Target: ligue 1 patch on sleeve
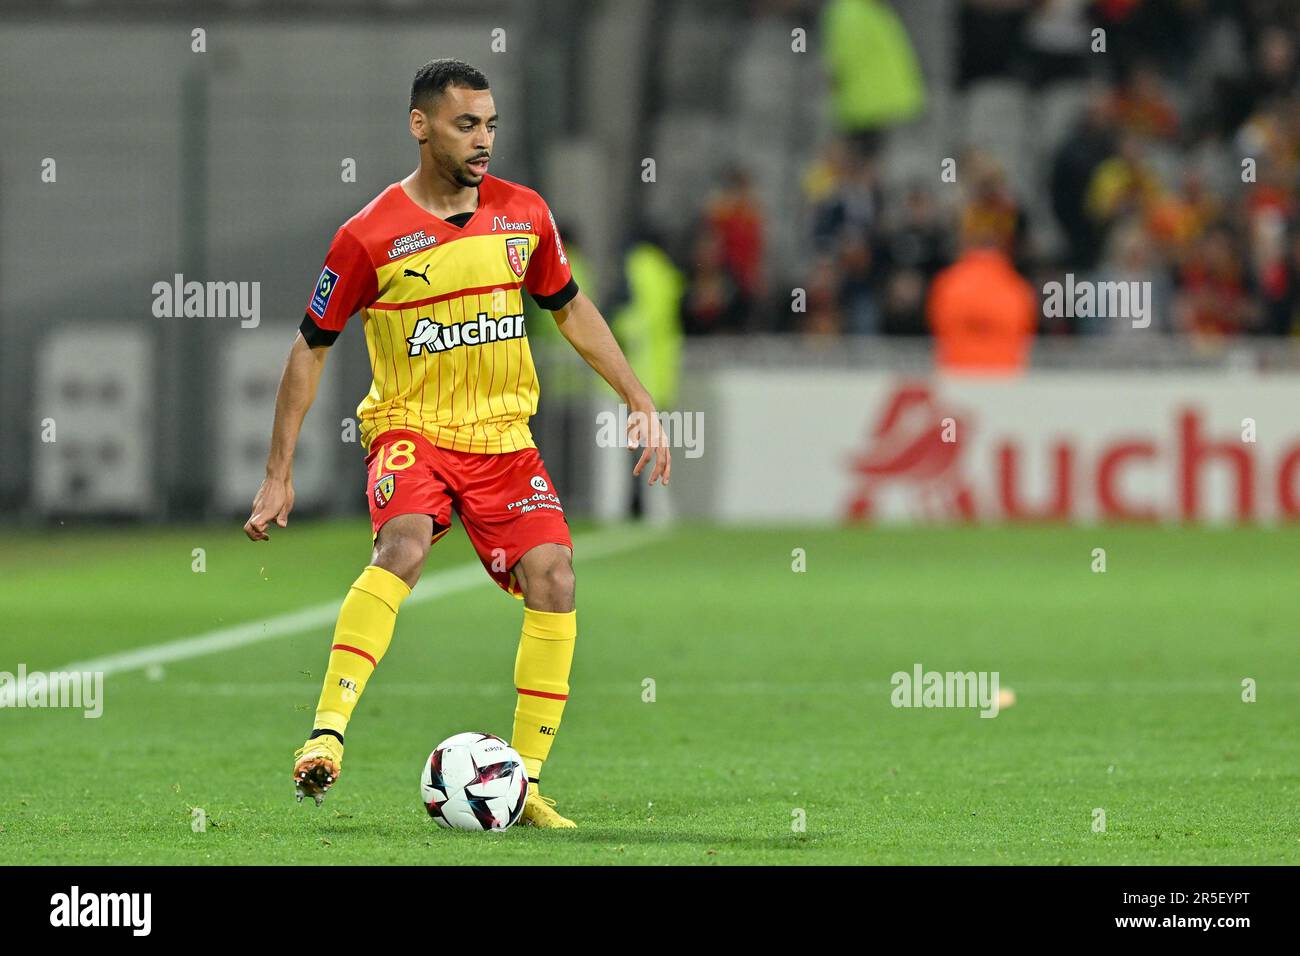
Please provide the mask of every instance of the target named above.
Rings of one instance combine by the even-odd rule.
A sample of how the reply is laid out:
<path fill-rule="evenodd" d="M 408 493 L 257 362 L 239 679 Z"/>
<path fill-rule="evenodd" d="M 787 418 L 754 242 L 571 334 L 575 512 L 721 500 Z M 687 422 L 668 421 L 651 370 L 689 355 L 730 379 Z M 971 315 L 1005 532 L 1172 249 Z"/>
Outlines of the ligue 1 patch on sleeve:
<path fill-rule="evenodd" d="M 320 318 L 324 319 L 329 300 L 339 280 L 339 275 L 326 266 L 320 276 L 310 303 L 310 310 Z"/>

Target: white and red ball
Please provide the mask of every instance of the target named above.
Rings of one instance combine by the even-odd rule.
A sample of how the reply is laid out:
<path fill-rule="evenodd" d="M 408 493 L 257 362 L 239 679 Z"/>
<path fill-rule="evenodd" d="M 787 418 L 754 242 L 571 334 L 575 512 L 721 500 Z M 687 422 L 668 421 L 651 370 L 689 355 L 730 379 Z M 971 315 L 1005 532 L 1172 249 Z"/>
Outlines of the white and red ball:
<path fill-rule="evenodd" d="M 422 800 L 430 816 L 441 826 L 467 830 L 504 830 L 517 822 L 523 811 L 528 785 L 527 771 L 519 754 L 500 738 L 486 733 L 469 732 L 454 735 L 438 745 L 425 763 L 420 782 Z"/>

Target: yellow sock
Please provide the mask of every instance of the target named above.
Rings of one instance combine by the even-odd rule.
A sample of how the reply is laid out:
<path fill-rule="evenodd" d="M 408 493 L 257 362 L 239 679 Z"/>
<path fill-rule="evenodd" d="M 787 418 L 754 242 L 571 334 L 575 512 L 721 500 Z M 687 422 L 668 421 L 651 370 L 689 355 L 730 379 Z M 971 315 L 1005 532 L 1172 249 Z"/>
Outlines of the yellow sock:
<path fill-rule="evenodd" d="M 314 729 L 335 731 L 341 739 L 356 704 L 370 676 L 388 648 L 393 634 L 397 613 L 402 602 L 410 593 L 410 588 L 400 578 L 383 568 L 370 564 L 351 586 L 339 612 L 326 674 L 316 713 Z"/>
<path fill-rule="evenodd" d="M 523 758 L 530 781 L 530 790 L 535 789 L 544 762 L 548 757 L 569 693 L 568 679 L 577 635 L 576 611 L 560 613 L 539 611 L 525 607 L 523 625 L 514 674 L 518 698 L 514 719 L 512 746 Z"/>

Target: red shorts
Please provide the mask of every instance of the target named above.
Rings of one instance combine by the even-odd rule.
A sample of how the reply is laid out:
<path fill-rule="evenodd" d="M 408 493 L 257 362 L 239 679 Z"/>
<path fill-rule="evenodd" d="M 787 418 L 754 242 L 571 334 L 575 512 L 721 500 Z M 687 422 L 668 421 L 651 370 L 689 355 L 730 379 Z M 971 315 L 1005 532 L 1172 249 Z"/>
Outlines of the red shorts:
<path fill-rule="evenodd" d="M 573 549 L 568 526 L 550 477 L 536 448 L 497 454 L 459 452 L 437 447 L 421 434 L 407 430 L 393 430 L 376 437 L 367 456 L 367 493 L 375 537 L 388 519 L 405 514 L 428 514 L 434 519 L 433 542 L 439 540 L 450 528 L 452 509 L 457 513 L 484 567 L 499 586 L 518 598 L 522 595 L 510 570 L 527 551 L 540 544 L 555 543 Z"/>

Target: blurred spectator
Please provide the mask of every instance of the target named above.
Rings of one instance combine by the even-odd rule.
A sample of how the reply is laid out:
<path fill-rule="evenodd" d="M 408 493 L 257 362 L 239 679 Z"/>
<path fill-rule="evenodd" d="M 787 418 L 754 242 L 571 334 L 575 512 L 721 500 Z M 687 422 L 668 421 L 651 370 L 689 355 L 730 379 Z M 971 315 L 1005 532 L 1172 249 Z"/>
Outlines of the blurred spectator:
<path fill-rule="evenodd" d="M 1260 178 L 1267 174 L 1271 188 L 1289 189 L 1300 170 L 1300 102 L 1292 100 L 1270 102 L 1267 106 L 1252 114 L 1242 126 L 1236 138 L 1238 147 L 1242 155 L 1255 159 L 1258 165 L 1266 168 L 1258 172 Z"/>
<path fill-rule="evenodd" d="M 628 293 L 626 302 L 617 310 L 611 322 L 612 330 L 659 410 L 669 410 L 676 406 L 680 371 L 682 343 L 681 305 L 685 283 L 681 273 L 652 236 L 645 235 L 628 250 L 624 262 L 624 276 Z"/>
<path fill-rule="evenodd" d="M 1293 292 L 1290 286 L 1290 244 L 1284 212 L 1276 207 L 1267 207 L 1254 211 L 1250 219 L 1249 251 L 1251 271 L 1250 280 L 1258 291 L 1262 313 L 1259 331 L 1284 335 L 1289 329 L 1289 317 Z"/>
<path fill-rule="evenodd" d="M 871 234 L 876 228 L 884 198 L 876 180 L 874 164 L 855 155 L 842 140 L 834 140 L 813 165 L 804 179 L 805 196 L 811 205 L 813 242 L 819 252 L 831 251 L 846 234 Z"/>
<path fill-rule="evenodd" d="M 1087 212 L 1087 197 L 1089 185 L 1096 170 L 1114 151 L 1113 103 L 1109 93 L 1094 89 L 1080 121 L 1057 149 L 1052 164 L 1050 183 L 1052 208 L 1066 235 L 1068 246 L 1067 258 L 1070 264 L 1086 269 L 1094 265 L 1102 245 L 1102 230 Z"/>
<path fill-rule="evenodd" d="M 846 324 L 845 331 L 856 334 L 873 334 L 880 331 L 881 319 L 875 290 L 874 253 L 865 234 L 847 236 L 841 245 L 838 263 L 840 276 L 840 297 Z"/>
<path fill-rule="evenodd" d="M 941 218 L 933 196 L 926 187 L 916 184 L 908 191 L 900 220 L 883 237 L 880 249 L 880 270 L 885 276 L 881 305 L 883 331 L 895 334 L 915 335 L 925 333 L 924 310 L 925 289 L 936 274 L 948 261 L 948 226 Z"/>
<path fill-rule="evenodd" d="M 839 330 L 860 335 L 882 332 L 881 294 L 889 256 L 880 246 L 883 194 L 876 179 L 874 162 L 852 151 L 841 141 L 832 142 L 823 153 L 804 177 L 804 191 L 812 206 L 813 247 L 819 255 L 814 285 L 819 298 L 802 324 L 805 330 L 815 326 L 819 331 Z"/>
<path fill-rule="evenodd" d="M 881 305 L 882 319 L 882 329 L 886 334 L 913 336 L 927 334 L 928 330 L 924 310 L 926 292 L 928 284 L 922 272 L 915 270 L 900 270 L 889 275 L 884 288 Z"/>
<path fill-rule="evenodd" d="M 960 226 L 962 236 L 982 237 L 998 245 L 1008 256 L 1020 259 L 1026 234 L 1026 218 L 1008 184 L 1004 170 L 991 158 L 972 150 L 962 164 L 969 170 L 974 186 L 962 212 Z"/>
<path fill-rule="evenodd" d="M 918 270 L 927 282 L 948 261 L 948 225 L 942 220 L 932 192 L 926 187 L 918 183 L 908 188 L 899 220 L 886 232 L 884 240 L 887 262 L 893 269 Z"/>
<path fill-rule="evenodd" d="M 685 285 L 684 277 L 661 246 L 659 238 L 643 226 L 638 238 L 625 254 L 623 274 L 627 295 L 624 303 L 614 314 L 609 325 L 660 413 L 677 409 L 683 344 L 682 301 Z M 644 482 L 628 477 L 629 511 L 635 517 L 649 516 L 653 521 L 668 518 L 667 501 L 660 500 L 658 507 L 646 500 Z"/>
<path fill-rule="evenodd" d="M 839 302 L 839 278 L 833 261 L 822 256 L 815 263 L 810 276 L 807 292 L 807 309 L 798 328 L 801 333 L 817 335 L 837 335 L 843 331 L 844 322 Z"/>
<path fill-rule="evenodd" d="M 1147 227 L 1151 238 L 1174 265 L 1181 262 L 1189 249 L 1221 215 L 1220 202 L 1207 190 L 1203 174 L 1195 166 L 1184 169 L 1181 191 L 1161 194 L 1153 198 L 1147 209 Z"/>
<path fill-rule="evenodd" d="M 1174 139 L 1178 131 L 1179 121 L 1174 104 L 1164 85 L 1161 75 L 1149 61 L 1135 63 L 1124 82 L 1117 88 L 1115 98 L 1115 115 L 1123 132 L 1142 138 L 1162 140 Z"/>
<path fill-rule="evenodd" d="M 1291 327 L 1291 318 L 1297 296 L 1292 258 L 1293 238 L 1288 234 L 1294 229 L 1294 194 L 1287 184 L 1292 177 L 1284 176 L 1273 161 L 1263 160 L 1259 169 L 1259 181 L 1251 191 L 1245 207 L 1245 215 L 1251 279 L 1259 292 L 1263 313 L 1260 331 L 1270 334 L 1288 334 Z"/>
<path fill-rule="evenodd" d="M 1110 234 L 1102 260 L 1092 280 L 1098 282 L 1131 282 L 1144 283 L 1151 313 L 1150 331 L 1169 332 L 1167 318 L 1173 286 L 1158 249 L 1152 245 L 1140 223 L 1132 222 L 1116 228 Z M 1140 331 L 1133 328 L 1133 314 L 1075 317 L 1072 331 L 1083 334 L 1129 334 Z"/>
<path fill-rule="evenodd" d="M 712 334 L 723 332 L 737 332 L 743 329 L 750 305 L 726 267 L 720 239 L 710 232 L 702 232 L 697 238 L 692 257 L 690 277 L 682 304 L 683 330 L 690 335 Z"/>
<path fill-rule="evenodd" d="M 1288 239 L 1287 274 L 1287 284 L 1285 297 L 1271 305 L 1267 320 L 1268 324 L 1264 331 L 1279 335 L 1295 335 L 1300 329 L 1300 231 L 1292 233 Z"/>
<path fill-rule="evenodd" d="M 1220 227 L 1209 232 L 1196 243 L 1178 278 L 1179 290 L 1175 316 L 1178 328 L 1200 341 L 1209 343 L 1222 338 L 1235 336 L 1250 330 L 1259 314 L 1250 299 L 1246 271 L 1228 229 Z"/>
<path fill-rule="evenodd" d="M 823 45 L 823 58 L 830 76 L 832 108 L 839 129 L 862 155 L 871 156 L 878 150 L 882 130 L 918 116 L 924 107 L 924 85 L 909 38 L 895 12 L 881 0 L 829 0 L 822 17 L 819 31 Z"/>
<path fill-rule="evenodd" d="M 1038 299 L 1029 283 L 1015 270 L 1003 247 L 1000 233 L 969 233 L 966 250 L 956 263 L 940 272 L 932 285 L 927 312 L 936 341 L 937 368 L 946 372 L 999 375 L 1015 374 L 1025 369 L 1037 321 Z"/>
<path fill-rule="evenodd" d="M 748 173 L 737 167 L 732 167 L 724 175 L 723 187 L 710 203 L 706 215 L 707 225 L 716 238 L 724 265 L 746 299 L 756 302 L 765 297 L 765 283 L 762 271 L 764 247 L 763 236 L 764 227 L 762 213 Z"/>
<path fill-rule="evenodd" d="M 1146 160 L 1140 141 L 1136 136 L 1128 134 L 1121 137 L 1117 153 L 1104 161 L 1097 167 L 1088 185 L 1086 200 L 1086 208 L 1089 216 L 1097 226 L 1104 228 L 1129 217 L 1145 215 L 1150 205 L 1155 203 L 1161 198 L 1161 186 L 1159 178 Z"/>

